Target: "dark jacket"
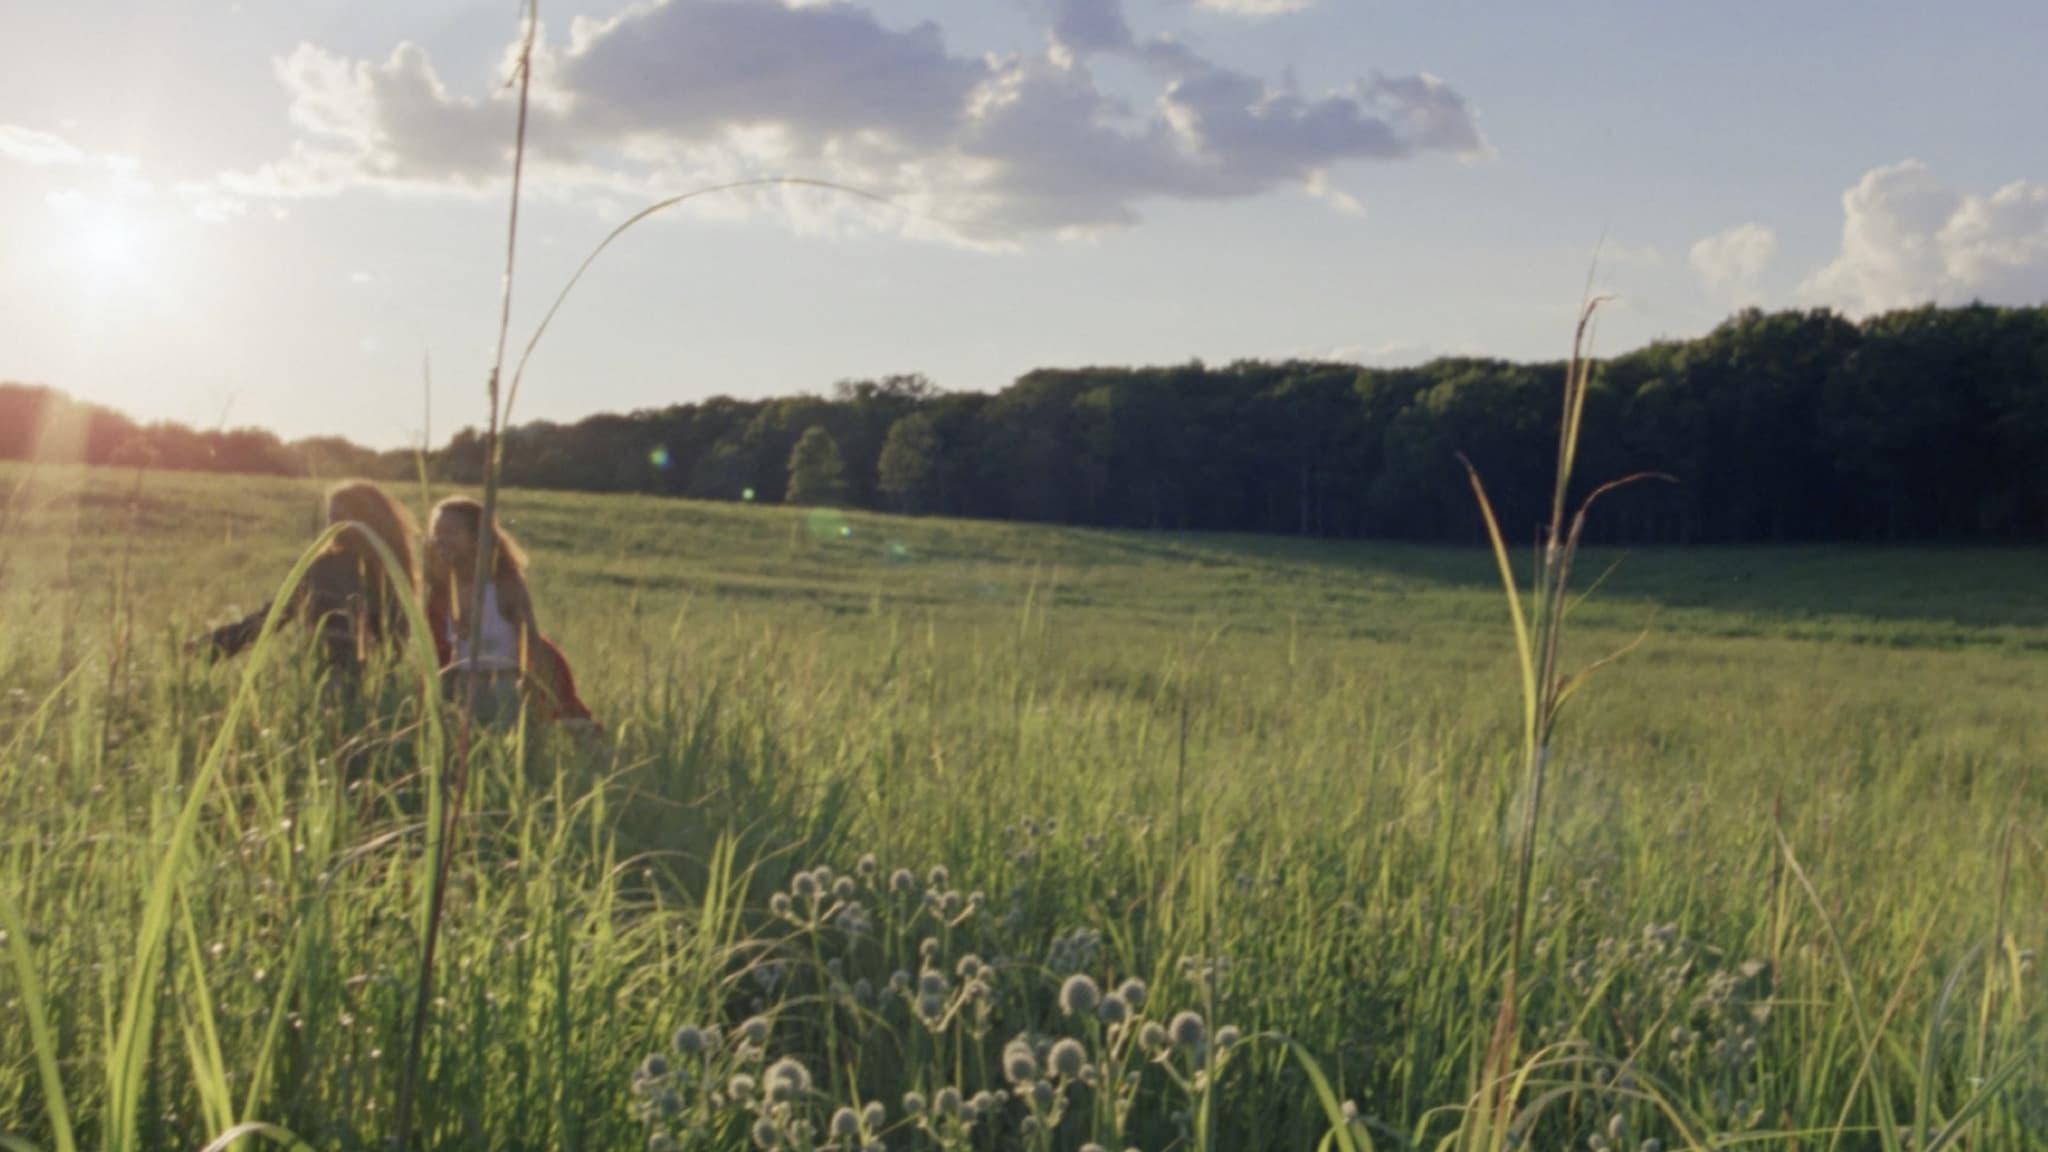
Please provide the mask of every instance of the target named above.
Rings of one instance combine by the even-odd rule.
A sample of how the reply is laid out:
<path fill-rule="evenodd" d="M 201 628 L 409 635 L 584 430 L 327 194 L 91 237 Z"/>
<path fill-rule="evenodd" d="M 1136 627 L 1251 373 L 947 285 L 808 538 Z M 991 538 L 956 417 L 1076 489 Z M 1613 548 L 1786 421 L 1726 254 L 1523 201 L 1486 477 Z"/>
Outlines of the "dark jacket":
<path fill-rule="evenodd" d="M 293 593 L 286 615 L 317 630 L 323 662 L 334 669 L 356 671 L 370 652 L 388 643 L 402 643 L 406 636 L 406 618 L 401 603 L 391 596 L 374 561 L 364 561 L 351 552 L 336 550 L 317 557 Z M 267 604 L 253 614 L 213 631 L 208 638 L 215 658 L 233 657 L 255 642 L 273 605 Z"/>

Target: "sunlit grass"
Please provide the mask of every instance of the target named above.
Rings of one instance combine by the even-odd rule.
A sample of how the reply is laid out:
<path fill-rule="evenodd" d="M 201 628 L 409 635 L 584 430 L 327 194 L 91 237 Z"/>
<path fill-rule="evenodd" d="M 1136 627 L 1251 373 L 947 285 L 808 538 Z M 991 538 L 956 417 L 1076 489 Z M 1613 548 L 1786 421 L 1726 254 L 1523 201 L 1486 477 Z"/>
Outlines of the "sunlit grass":
<path fill-rule="evenodd" d="M 681 1023 L 737 1025 L 760 995 L 746 976 L 768 947 L 815 971 L 767 906 L 799 866 L 949 867 L 955 888 L 988 894 L 974 946 L 1032 961 L 1005 982 L 984 1059 L 1022 1028 L 1060 1030 L 1047 949 L 1078 928 L 1101 931 L 1098 979 L 1140 975 L 1177 1007 L 1210 995 L 1179 974 L 1184 955 L 1231 958 L 1208 1019 L 1300 1043 L 1382 1147 L 1431 1146 L 1455 1125 L 1490 1028 L 1518 807 L 1516 679 L 1491 562 L 1483 553 L 1150 536 L 850 516 L 852 535 L 819 540 L 795 512 L 512 492 L 506 515 L 535 550 L 543 624 L 563 640 L 616 743 L 485 747 L 453 884 L 420 1122 L 424 1147 L 637 1147 L 631 1072 Z M 1571 619 L 1585 657 L 1633 637 L 1660 603 L 1651 639 L 1564 720 L 1535 867 L 1524 1022 L 1545 1083 L 1577 1087 L 1538 1121 L 1544 1148 L 1597 1133 L 1620 1111 L 1632 1139 L 1677 1140 L 1677 1125 L 1598 1078 L 1618 1060 L 1672 1098 L 1694 1133 L 1805 1132 L 1798 1147 L 1880 1147 L 1880 1118 L 1948 1124 L 1974 1089 L 2036 1043 L 2040 920 L 2048 621 L 2030 596 L 2039 554 L 1795 551 L 1637 556 Z M 109 1139 L 105 1082 L 140 915 L 243 668 L 201 669 L 176 646 L 209 617 L 268 597 L 317 524 L 312 485 L 147 474 L 46 471 L 10 526 L 0 606 L 0 803 L 10 815 L 0 875 L 20 916 L 81 1147 Z M 274 1122 L 317 1147 L 364 1147 L 386 1139 L 415 966 L 427 813 L 418 780 L 417 688 L 393 668 L 354 702 L 324 700 L 287 629 L 191 827 L 156 992 L 161 1007 L 135 1092 L 136 1146 L 201 1146 L 228 1117 Z M 904 1059 L 905 1023 L 838 1016 L 843 1057 L 831 1082 L 817 983 L 797 983 L 776 1042 L 843 1095 L 899 1106 L 932 1065 Z M 1329 1129 L 1301 1064 L 1267 1044 L 1231 1062 L 1212 1101 L 1214 1147 L 1312 1147 Z M 0 1046 L 0 1129 L 53 1149 L 58 1138 L 35 1044 Z M 2026 1065 L 1966 1130 L 1977 1148 L 2026 1147 L 2042 1129 L 2043 1070 Z M 1128 1138 L 1148 1150 L 1179 1139 L 1171 1082 L 1149 1071 Z M 30 1036 L 29 1001 L 10 963 L 0 978 L 0 1031 Z M 884 984 L 899 958 L 861 952 L 848 975 Z M 126 555 L 133 594 L 118 616 L 111 588 Z M 898 1127 L 889 1147 L 927 1147 Z"/>

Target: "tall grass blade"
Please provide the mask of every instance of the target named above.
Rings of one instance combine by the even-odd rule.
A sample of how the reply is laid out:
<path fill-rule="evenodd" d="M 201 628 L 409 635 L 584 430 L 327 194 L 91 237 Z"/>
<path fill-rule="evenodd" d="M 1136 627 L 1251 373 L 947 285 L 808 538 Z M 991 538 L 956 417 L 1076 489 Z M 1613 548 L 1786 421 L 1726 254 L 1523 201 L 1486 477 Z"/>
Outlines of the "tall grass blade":
<path fill-rule="evenodd" d="M 75 1152 L 76 1148 L 66 1096 L 59 1069 L 57 1041 L 49 1023 L 44 993 L 29 947 L 27 932 L 12 894 L 20 888 L 18 875 L 10 874 L 4 887 L 0 887 L 0 929 L 5 931 L 10 959 L 28 1021 L 31 1042 L 44 1095 L 44 1107 L 51 1124 L 55 1152 Z M 12 1145 L 27 1150 L 34 1147 L 23 1142 Z M 0 1136 L 0 1143 L 11 1143 L 11 1138 Z"/>

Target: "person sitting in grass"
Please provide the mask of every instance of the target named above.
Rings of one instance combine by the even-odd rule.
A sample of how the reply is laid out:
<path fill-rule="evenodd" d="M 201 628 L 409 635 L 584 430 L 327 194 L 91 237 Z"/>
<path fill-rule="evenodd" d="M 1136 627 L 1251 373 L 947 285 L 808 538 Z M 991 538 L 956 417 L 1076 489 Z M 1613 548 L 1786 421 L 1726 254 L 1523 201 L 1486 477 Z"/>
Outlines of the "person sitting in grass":
<path fill-rule="evenodd" d="M 347 525 L 312 563 L 289 595 L 286 615 L 317 630 L 323 664 L 330 670 L 354 677 L 372 652 L 405 642 L 407 627 L 404 598 L 417 595 L 419 577 L 414 544 L 419 532 L 410 515 L 377 486 L 366 481 L 348 481 L 332 487 L 326 495 L 326 525 Z M 215 658 L 233 657 L 253 645 L 273 605 L 268 605 L 193 642 Z M 394 573 L 371 541 L 380 542 L 397 565 Z"/>
<path fill-rule="evenodd" d="M 429 528 L 430 567 L 427 612 L 450 697 L 464 703 L 474 702 L 474 718 L 485 726 L 515 721 L 524 702 L 534 719 L 595 727 L 593 716 L 578 695 L 566 656 L 540 632 L 526 578 L 527 558 L 517 541 L 499 524 L 493 524 L 492 575 L 478 594 L 475 583 L 483 520 L 483 505 L 468 497 L 450 497 L 435 506 Z M 474 604 L 482 625 L 475 630 L 465 614 Z"/>

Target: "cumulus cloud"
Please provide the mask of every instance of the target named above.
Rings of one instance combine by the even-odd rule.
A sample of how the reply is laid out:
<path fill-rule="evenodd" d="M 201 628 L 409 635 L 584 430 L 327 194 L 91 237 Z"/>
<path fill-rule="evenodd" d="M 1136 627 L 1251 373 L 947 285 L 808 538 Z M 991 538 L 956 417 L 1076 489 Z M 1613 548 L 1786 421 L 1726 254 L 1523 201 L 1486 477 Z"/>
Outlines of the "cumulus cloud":
<path fill-rule="evenodd" d="M 1745 300 L 1753 299 L 1757 293 L 1762 275 L 1776 254 L 1777 238 L 1774 230 L 1759 224 L 1746 222 L 1695 242 L 1690 251 L 1690 264 L 1706 287 L 1714 292 Z"/>
<path fill-rule="evenodd" d="M 1052 34 L 1059 43 L 1078 52 L 1127 51 L 1135 44 L 1136 39 L 1126 17 L 1120 0 L 1052 0 Z"/>
<path fill-rule="evenodd" d="M 791 0 L 653 0 L 607 19 L 575 21 L 565 46 L 540 51 L 529 140 L 549 184 L 624 195 L 772 171 L 825 176 L 885 193 L 924 222 L 977 242 L 1004 242 L 1024 233 L 1097 229 L 1133 222 L 1145 201 L 1240 198 L 1288 186 L 1305 187 L 1343 206 L 1357 202 L 1332 191 L 1327 172 L 1347 162 L 1401 160 L 1427 153 L 1477 154 L 1486 148 L 1473 111 L 1457 90 L 1429 74 L 1373 75 L 1344 89 L 1309 95 L 1226 66 L 1177 44 L 1135 35 L 1120 0 L 1043 0 L 1051 40 L 1044 52 L 1005 56 L 959 54 L 931 22 L 895 29 L 853 3 L 798 4 Z M 363 185 L 429 193 L 474 190 L 504 171 L 510 119 L 504 94 L 475 98 L 448 91 L 424 51 L 407 43 L 381 64 L 347 59 L 307 44 L 277 63 L 300 137 L 289 156 L 261 169 L 223 177 L 223 187 L 247 196 L 317 195 Z M 1148 103 L 1133 103 L 1098 86 L 1089 59 L 1106 53 L 1132 58 L 1157 86 Z"/>
<path fill-rule="evenodd" d="M 1808 298 L 1860 314 L 1927 303 L 1960 303 L 1975 299 L 1998 303 L 2033 304 L 2048 298 L 2048 183 L 2014 181 L 1987 195 L 1957 191 L 1942 183 L 1926 164 L 1912 159 L 1869 171 L 1842 198 L 1844 218 L 1839 255 L 1809 278 L 1801 290 Z"/>

